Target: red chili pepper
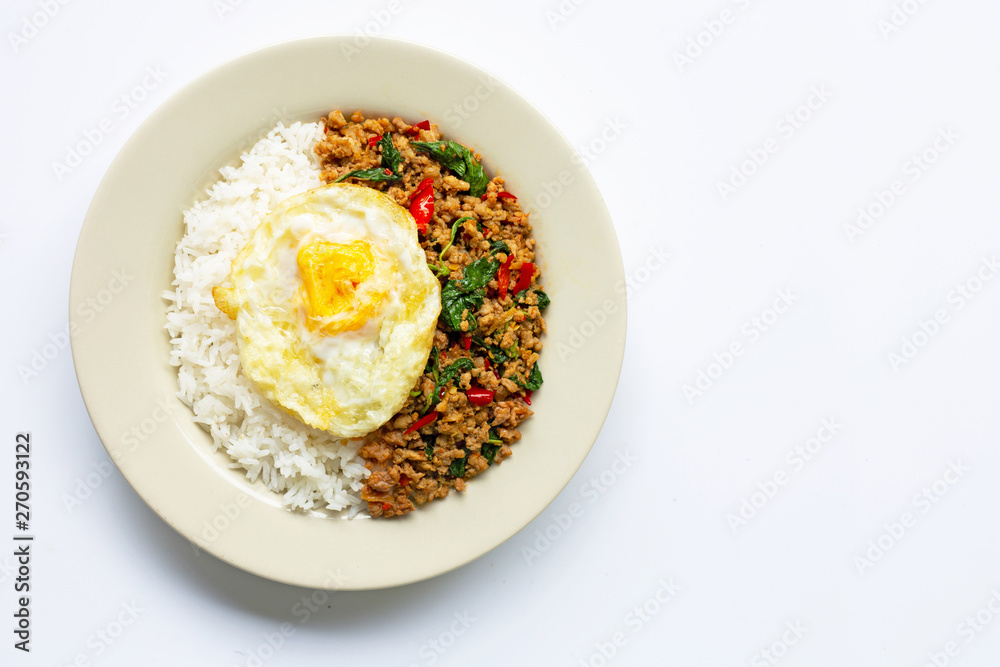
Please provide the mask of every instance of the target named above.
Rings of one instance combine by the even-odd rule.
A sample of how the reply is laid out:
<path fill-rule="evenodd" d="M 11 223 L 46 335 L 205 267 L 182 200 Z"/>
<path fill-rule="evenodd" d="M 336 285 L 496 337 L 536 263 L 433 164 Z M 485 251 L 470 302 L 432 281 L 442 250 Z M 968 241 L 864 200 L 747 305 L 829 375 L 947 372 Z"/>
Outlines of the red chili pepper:
<path fill-rule="evenodd" d="M 437 419 L 440 413 L 436 412 L 431 412 L 417 421 L 404 431 L 404 435 L 424 427 Z"/>
<path fill-rule="evenodd" d="M 406 486 L 411 480 L 405 475 L 400 475 L 399 480 L 399 485 L 402 486 Z"/>
<path fill-rule="evenodd" d="M 470 350 L 472 342 L 472 340 L 470 336 L 463 336 L 463 342 L 462 340 L 463 347 L 466 351 Z"/>
<path fill-rule="evenodd" d="M 427 232 L 427 226 L 434 213 L 435 207 L 433 185 L 428 185 L 423 188 L 423 190 L 416 193 L 410 205 L 409 210 L 417 225 L 418 230 L 422 233 Z"/>
<path fill-rule="evenodd" d="M 533 394 L 533 390 L 526 390 L 524 399 L 526 404 L 530 406 L 531 404 L 531 398 Z"/>
<path fill-rule="evenodd" d="M 484 357 L 484 370 L 490 370 L 490 362 L 488 358 L 489 357 Z"/>
<path fill-rule="evenodd" d="M 388 510 L 391 508 L 391 504 L 384 502 L 383 501 L 382 506 L 383 511 L 387 511 Z"/>
<path fill-rule="evenodd" d="M 508 199 L 512 201 L 516 201 L 517 197 L 511 193 L 505 191 L 497 193 L 497 198 Z"/>
<path fill-rule="evenodd" d="M 530 286 L 531 280 L 533 276 L 535 267 L 533 263 L 523 263 L 518 280 L 512 291 L 514 296 Z"/>
<path fill-rule="evenodd" d="M 513 254 L 510 254 L 498 270 L 497 278 L 500 298 L 501 300 L 506 299 L 510 280 L 510 268 L 513 258 Z"/>
<path fill-rule="evenodd" d="M 418 134 L 419 130 L 430 130 L 431 128 L 429 120 L 424 120 L 414 125 L 409 129 L 410 133 L 415 135 Z"/>
<path fill-rule="evenodd" d="M 433 185 L 434 177 L 429 177 L 422 180 L 411 194 L 411 199 L 423 193 L 427 189 L 432 189 Z"/>
<path fill-rule="evenodd" d="M 481 201 L 485 201 L 488 197 L 488 193 L 483 193 L 485 194 L 481 195 Z"/>
<path fill-rule="evenodd" d="M 494 397 L 494 392 L 486 389 L 475 387 L 473 387 L 465 392 L 470 403 L 477 406 L 485 406 L 492 402 Z"/>
<path fill-rule="evenodd" d="M 377 145 L 378 142 L 382 140 L 382 135 L 374 137 L 369 137 L 368 142 L 369 147 L 373 147 Z"/>

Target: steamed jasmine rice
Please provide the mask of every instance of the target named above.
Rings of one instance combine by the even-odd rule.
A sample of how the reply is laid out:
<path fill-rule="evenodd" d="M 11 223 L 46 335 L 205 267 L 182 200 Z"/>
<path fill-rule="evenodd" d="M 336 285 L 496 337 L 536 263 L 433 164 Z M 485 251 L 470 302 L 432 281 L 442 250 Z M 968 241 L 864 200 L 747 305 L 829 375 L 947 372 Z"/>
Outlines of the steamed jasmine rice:
<path fill-rule="evenodd" d="M 266 215 L 283 199 L 322 185 L 320 163 L 312 148 L 325 135 L 322 123 L 295 123 L 288 127 L 280 124 L 241 157 L 239 166 L 220 169 L 222 178 L 211 187 L 206 197 L 184 213 L 185 234 L 176 248 L 173 289 L 162 295 L 168 302 L 166 327 L 172 339 L 170 363 L 178 368 L 179 398 L 193 410 L 195 420 L 211 434 L 214 449 L 222 449 L 232 460 L 231 467 L 243 470 L 249 480 L 280 494 L 284 504 L 289 508 L 343 510 L 351 517 L 366 505 L 359 494 L 369 473 L 357 452 L 360 442 L 344 441 L 300 423 L 263 397 L 241 370 L 235 322 L 217 308 L 211 290 L 227 278 L 233 260 Z"/>

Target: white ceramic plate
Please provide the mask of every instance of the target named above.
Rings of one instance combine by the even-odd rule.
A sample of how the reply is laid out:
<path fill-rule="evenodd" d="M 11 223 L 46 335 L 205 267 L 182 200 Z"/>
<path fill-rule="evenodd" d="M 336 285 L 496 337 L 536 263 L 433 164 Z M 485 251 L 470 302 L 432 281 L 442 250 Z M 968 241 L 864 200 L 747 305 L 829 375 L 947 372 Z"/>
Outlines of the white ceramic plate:
<path fill-rule="evenodd" d="M 403 40 L 374 39 L 358 53 L 353 36 L 332 36 L 291 42 L 253 52 L 215 69 L 184 88 L 154 112 L 122 149 L 101 183 L 84 222 L 73 267 L 70 298 L 74 361 L 85 404 L 105 447 L 128 482 L 155 512 L 193 543 L 233 565 L 271 579 L 315 588 L 366 589 L 405 584 L 441 574 L 471 561 L 505 541 L 535 518 L 571 479 L 595 441 L 611 405 L 622 363 L 626 327 L 623 264 L 612 224 L 597 188 L 566 140 L 534 107 L 503 83 L 462 60 Z M 171 284 L 174 248 L 183 231 L 181 212 L 201 197 L 218 172 L 280 121 L 315 120 L 333 108 L 436 122 L 444 134 L 481 152 L 489 174 L 501 174 L 532 215 L 544 285 L 553 302 L 546 314 L 548 330 L 541 362 L 546 382 L 533 401 L 534 416 L 525 423 L 513 456 L 471 483 L 467 492 L 434 502 L 399 520 L 339 520 L 283 509 L 277 496 L 226 467 L 223 454 L 210 454 L 210 436 L 192 421 L 191 411 L 176 398 L 176 370 L 168 364 L 169 343 L 161 294 Z M 117 271 L 132 278 L 95 318 L 81 317 L 76 307 L 90 297 L 107 293 Z"/>

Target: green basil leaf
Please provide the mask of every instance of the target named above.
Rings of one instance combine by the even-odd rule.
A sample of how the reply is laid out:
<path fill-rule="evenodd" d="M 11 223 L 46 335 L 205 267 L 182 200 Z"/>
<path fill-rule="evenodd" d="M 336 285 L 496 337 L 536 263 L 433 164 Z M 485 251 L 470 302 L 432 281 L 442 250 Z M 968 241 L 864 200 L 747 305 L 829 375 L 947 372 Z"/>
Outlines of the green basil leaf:
<path fill-rule="evenodd" d="M 489 180 L 484 170 L 479 162 L 475 160 L 472 154 L 468 150 L 465 157 L 466 169 L 466 177 L 462 180 L 466 180 L 470 186 L 469 195 L 476 197 L 481 197 L 486 191 Z"/>
<path fill-rule="evenodd" d="M 457 281 L 459 287 L 463 292 L 470 293 L 478 290 L 482 290 L 496 274 L 501 264 L 499 261 L 490 257 L 485 257 L 474 261 L 465 268 L 463 278 Z"/>
<path fill-rule="evenodd" d="M 419 151 L 427 152 L 445 167 L 450 170 L 459 178 L 464 180 L 466 173 L 466 165 L 465 156 L 468 151 L 464 146 L 453 141 L 423 142 L 411 141 L 410 145 Z"/>
<path fill-rule="evenodd" d="M 497 239 L 492 242 L 489 250 L 489 254 L 493 255 L 500 252 L 504 252 L 505 254 L 509 255 L 511 251 L 505 242 L 501 240 Z"/>
<path fill-rule="evenodd" d="M 399 168 L 402 158 L 399 152 L 394 145 L 389 132 L 386 132 L 377 144 L 381 149 L 382 159 L 381 163 L 382 167 L 390 169 L 395 174 L 399 174 Z"/>
<path fill-rule="evenodd" d="M 516 383 L 528 390 L 536 390 L 540 388 L 543 382 L 542 375 L 538 363 L 536 362 L 528 376 L 526 382 L 522 383 L 516 379 Z"/>
<path fill-rule="evenodd" d="M 438 346 L 433 346 L 426 365 L 424 372 L 426 374 L 432 373 L 436 369 L 439 352 Z"/>
<path fill-rule="evenodd" d="M 458 281 L 448 281 L 441 292 L 442 306 L 442 316 L 447 324 L 455 331 L 462 331 L 461 326 L 464 311 L 468 310 L 467 318 L 472 329 L 476 326 L 476 321 L 473 313 L 482 305 L 485 294 L 481 289 L 471 293 L 467 293 L 459 287 Z"/>
<path fill-rule="evenodd" d="M 472 338 L 473 342 L 486 350 L 490 360 L 495 365 L 501 364 L 510 360 L 512 358 L 502 348 L 496 345 L 487 344 L 484 339 L 474 336 Z"/>
<path fill-rule="evenodd" d="M 469 183 L 470 187 L 469 194 L 478 198 L 485 193 L 489 180 L 480 164 L 469 149 L 455 141 L 423 142 L 414 142 L 409 143 L 417 150 L 429 153 L 435 159 L 461 179 Z"/>
<path fill-rule="evenodd" d="M 449 475 L 458 478 L 464 477 L 466 470 L 466 465 L 468 454 L 466 456 L 460 459 L 454 459 L 449 466 Z"/>
<path fill-rule="evenodd" d="M 398 181 L 402 178 L 394 173 L 390 174 L 386 174 L 384 168 L 373 168 L 364 170 L 356 170 L 348 173 L 338 178 L 333 182 L 340 182 L 348 178 L 354 178 L 376 182 Z"/>
<path fill-rule="evenodd" d="M 492 465 L 502 445 L 500 444 L 494 444 L 487 442 L 482 445 L 481 449 L 482 455 L 486 458 L 488 465 Z"/>
<path fill-rule="evenodd" d="M 550 305 L 551 301 L 550 297 L 542 290 L 534 290 L 534 292 L 537 296 L 538 303 L 537 307 L 541 311 L 548 307 Z M 526 305 L 525 300 L 528 294 L 529 289 L 524 289 L 516 295 L 515 300 L 520 305 Z"/>

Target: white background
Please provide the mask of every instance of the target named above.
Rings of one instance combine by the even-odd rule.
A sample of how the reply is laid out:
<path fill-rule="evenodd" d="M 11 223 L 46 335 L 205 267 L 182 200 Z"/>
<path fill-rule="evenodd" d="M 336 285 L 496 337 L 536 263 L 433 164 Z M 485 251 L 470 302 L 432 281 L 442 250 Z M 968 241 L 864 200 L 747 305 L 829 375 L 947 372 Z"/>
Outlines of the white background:
<path fill-rule="evenodd" d="M 390 13 L 387 0 L 243 2 L 231 7 L 211 0 L 68 2 L 45 21 L 39 0 L 7 0 L 0 11 L 0 184 L 0 301 L 3 314 L 0 506 L 12 513 L 14 434 L 33 433 L 33 650 L 29 656 L 12 649 L 13 559 L 0 548 L 0 663 L 40 665 L 549 665 L 995 665 L 1000 657 L 1000 619 L 987 606 L 1000 586 L 998 359 L 1000 280 L 978 282 L 1000 251 L 996 206 L 1000 55 L 996 34 L 1000 5 L 986 0 L 899 2 L 912 14 L 894 13 L 894 0 L 674 0 L 670 2 L 413 0 Z M 635 279 L 622 381 L 605 428 L 582 469 L 549 509 L 506 544 L 458 571 L 398 590 L 320 594 L 309 612 L 311 591 L 265 581 L 198 552 L 151 512 L 113 469 L 84 409 L 65 339 L 70 269 L 79 228 L 98 182 L 121 145 L 156 106 L 198 75 L 244 52 L 294 37 L 367 30 L 435 45 L 496 74 L 536 104 L 587 157 L 615 221 L 627 272 Z M 106 116 L 114 125 L 80 165 L 58 179 L 52 168 Z M 826 418 L 838 431 L 807 463 L 788 454 L 815 435 Z M 867 228 L 851 230 L 861 206 L 875 210 L 895 179 L 901 192 Z M 141 84 L 148 67 L 166 74 L 125 114 L 120 99 Z M 658 271 L 642 268 L 656 249 L 672 256 Z M 793 304 L 778 316 L 768 310 L 783 293 Z M 570 523 L 564 514 L 574 501 L 583 508 Z M 742 183 L 724 198 L 719 182 Z M 737 358 L 723 354 L 734 342 L 743 345 Z M 925 150 L 934 164 L 913 168 Z"/>

